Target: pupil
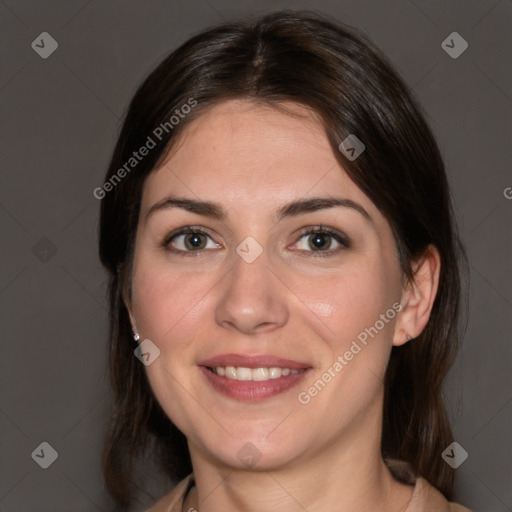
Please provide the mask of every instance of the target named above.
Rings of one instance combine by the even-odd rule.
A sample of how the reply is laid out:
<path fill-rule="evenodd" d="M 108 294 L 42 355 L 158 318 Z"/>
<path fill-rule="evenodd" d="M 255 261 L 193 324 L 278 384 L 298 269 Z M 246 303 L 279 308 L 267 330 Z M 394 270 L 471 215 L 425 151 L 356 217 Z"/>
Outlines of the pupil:
<path fill-rule="evenodd" d="M 194 248 L 200 247 L 201 246 L 201 242 L 200 235 L 198 234 L 192 234 L 188 239 L 188 243 Z"/>
<path fill-rule="evenodd" d="M 313 239 L 313 244 L 312 248 L 315 249 L 321 248 L 327 245 L 326 238 L 326 236 L 321 234 L 316 234 L 314 238 Z"/>

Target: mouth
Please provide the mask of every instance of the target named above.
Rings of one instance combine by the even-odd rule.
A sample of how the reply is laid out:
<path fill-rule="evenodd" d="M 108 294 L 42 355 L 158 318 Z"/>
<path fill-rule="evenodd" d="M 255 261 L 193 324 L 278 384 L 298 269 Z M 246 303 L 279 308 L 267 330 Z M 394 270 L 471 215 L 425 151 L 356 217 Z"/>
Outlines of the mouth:
<path fill-rule="evenodd" d="M 290 375 L 296 375 L 301 372 L 306 371 L 307 368 L 295 369 L 276 367 L 262 367 L 254 368 L 226 366 L 219 366 L 215 367 L 205 367 L 209 370 L 219 376 L 238 381 L 255 381 L 262 382 L 289 376 Z"/>
<path fill-rule="evenodd" d="M 313 367 L 307 364 L 271 356 L 244 356 L 233 354 L 216 357 L 200 363 L 199 368 L 212 388 L 226 396 L 238 400 L 255 402 L 278 395 L 287 391 L 298 384 Z"/>

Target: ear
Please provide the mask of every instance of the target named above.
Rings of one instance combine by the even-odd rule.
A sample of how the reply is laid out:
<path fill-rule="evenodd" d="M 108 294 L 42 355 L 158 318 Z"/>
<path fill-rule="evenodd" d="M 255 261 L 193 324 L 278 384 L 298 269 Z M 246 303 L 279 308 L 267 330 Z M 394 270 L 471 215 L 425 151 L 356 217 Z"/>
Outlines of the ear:
<path fill-rule="evenodd" d="M 137 332 L 137 328 L 136 323 L 134 319 L 132 310 L 132 306 L 131 302 L 127 296 L 123 293 L 123 301 L 125 305 L 129 315 L 130 321 L 132 328 L 135 332 Z"/>
<path fill-rule="evenodd" d="M 129 279 L 126 278 L 126 276 L 122 276 L 121 280 L 124 283 L 121 295 L 122 295 L 122 299 L 128 312 L 132 329 L 137 333 L 137 328 L 136 323 L 133 316 L 133 312 L 131 294 Z"/>
<path fill-rule="evenodd" d="M 398 318 L 393 338 L 393 346 L 400 346 L 412 339 L 420 335 L 429 320 L 432 308 L 438 289 L 440 270 L 440 258 L 439 253 L 436 247 L 430 244 L 418 260 L 414 261 L 412 266 L 413 270 L 413 280 L 407 282 L 403 289 L 401 302 L 402 310 Z"/>

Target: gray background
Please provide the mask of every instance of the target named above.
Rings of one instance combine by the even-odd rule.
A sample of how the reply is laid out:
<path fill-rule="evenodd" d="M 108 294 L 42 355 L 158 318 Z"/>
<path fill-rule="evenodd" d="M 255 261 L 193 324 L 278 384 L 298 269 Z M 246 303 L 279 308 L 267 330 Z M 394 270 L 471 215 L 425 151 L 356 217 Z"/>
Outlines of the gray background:
<path fill-rule="evenodd" d="M 164 55 L 197 31 L 228 18 L 286 7 L 316 9 L 364 30 L 386 53 L 413 88 L 426 109 L 444 155 L 453 189 L 458 219 L 471 264 L 470 317 L 464 348 L 445 388 L 456 438 L 470 456 L 458 469 L 456 500 L 477 511 L 512 511 L 511 430 L 512 396 L 511 376 L 512 238 L 510 226 L 512 203 L 503 193 L 512 183 L 511 163 L 512 119 L 512 4 L 511 0 L 461 1 L 281 1 L 269 2 L 222 0 L 166 1 L 0 0 L 1 65 L 0 70 L 1 135 L 0 140 L 0 229 L 3 250 L 0 271 L 0 330 L 3 347 L 0 362 L 0 511 L 106 511 L 112 509 L 100 472 L 101 443 L 107 424 L 110 396 L 106 376 L 106 277 L 95 254 L 99 201 L 92 196 L 93 188 L 100 186 L 127 103 L 142 79 Z M 461 34 L 470 46 L 458 59 L 452 59 L 440 45 L 453 30 Z M 58 459 L 45 471 L 30 456 L 44 440 L 58 452 Z M 60 45 L 48 59 L 42 59 L 30 45 L 43 32 L 48 32 Z M 149 467 L 144 485 L 156 498 L 169 490 L 171 484 L 153 475 Z M 154 500 L 151 496 L 142 496 L 139 511 Z"/>

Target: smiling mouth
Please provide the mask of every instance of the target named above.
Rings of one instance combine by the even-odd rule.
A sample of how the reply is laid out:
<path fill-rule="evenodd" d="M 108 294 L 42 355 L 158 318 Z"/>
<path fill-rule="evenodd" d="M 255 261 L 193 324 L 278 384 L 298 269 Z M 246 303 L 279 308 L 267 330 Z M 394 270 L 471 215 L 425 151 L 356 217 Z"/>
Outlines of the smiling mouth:
<path fill-rule="evenodd" d="M 294 369 L 278 367 L 265 367 L 251 368 L 245 367 L 223 366 L 210 367 L 206 366 L 209 371 L 221 377 L 225 377 L 228 379 L 239 381 L 252 381 L 263 382 L 298 374 L 306 371 L 308 368 Z"/>
<path fill-rule="evenodd" d="M 242 366 L 212 366 L 204 365 L 199 367 L 207 382 L 219 393 L 237 401 L 256 402 L 278 396 L 290 390 L 299 384 L 312 371 L 312 367 L 296 368 L 279 367 L 275 366 L 250 368 Z"/>
<path fill-rule="evenodd" d="M 313 370 L 312 366 L 306 362 L 289 359 L 270 354 L 243 354 L 232 353 L 218 355 L 199 362 L 198 367 L 210 387 L 221 394 L 237 401 L 256 402 L 279 395 L 291 390 L 306 378 Z"/>

